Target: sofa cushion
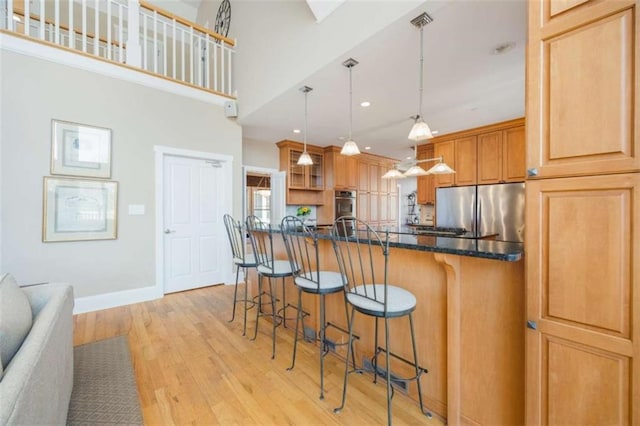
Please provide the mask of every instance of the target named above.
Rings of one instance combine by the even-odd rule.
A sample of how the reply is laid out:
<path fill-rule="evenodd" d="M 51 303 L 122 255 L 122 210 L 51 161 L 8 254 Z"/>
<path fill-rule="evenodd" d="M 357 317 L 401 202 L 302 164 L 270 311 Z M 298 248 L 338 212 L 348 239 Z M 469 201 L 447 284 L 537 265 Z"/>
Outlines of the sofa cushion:
<path fill-rule="evenodd" d="M 31 328 L 33 320 L 31 306 L 26 295 L 10 274 L 6 274 L 0 278 L 0 359 L 3 369 L 7 367 L 13 357 L 19 349 Z"/>

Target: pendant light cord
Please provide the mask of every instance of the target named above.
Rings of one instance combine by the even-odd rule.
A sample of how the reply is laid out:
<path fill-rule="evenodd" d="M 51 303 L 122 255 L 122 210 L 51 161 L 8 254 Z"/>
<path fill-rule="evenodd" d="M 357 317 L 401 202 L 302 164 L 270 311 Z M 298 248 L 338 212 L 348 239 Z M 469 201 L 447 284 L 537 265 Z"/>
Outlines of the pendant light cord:
<path fill-rule="evenodd" d="M 416 117 L 416 121 L 420 119 L 422 114 L 423 90 L 423 65 L 424 61 L 423 52 L 423 41 L 424 39 L 423 34 L 424 24 L 420 28 L 420 67 L 419 80 L 420 84 L 419 91 L 419 101 L 418 116 Z"/>
<path fill-rule="evenodd" d="M 349 112 L 349 131 L 348 140 L 351 141 L 352 139 L 352 119 L 353 115 L 352 110 L 353 110 L 352 99 L 352 67 L 354 66 L 349 66 L 349 107 L 350 105 Z"/>
<path fill-rule="evenodd" d="M 308 123 L 308 116 L 307 103 L 308 91 L 305 91 L 305 109 L 304 114 L 305 112 L 304 132 L 304 152 L 308 151 L 307 150 L 306 143 L 307 145 L 307 135 L 308 127 L 307 129 Z"/>

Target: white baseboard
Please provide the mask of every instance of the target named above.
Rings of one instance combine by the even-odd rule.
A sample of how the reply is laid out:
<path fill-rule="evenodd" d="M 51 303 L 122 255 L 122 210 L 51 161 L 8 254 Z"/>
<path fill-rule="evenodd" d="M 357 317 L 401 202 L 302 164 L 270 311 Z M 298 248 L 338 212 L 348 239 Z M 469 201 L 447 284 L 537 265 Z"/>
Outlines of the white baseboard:
<path fill-rule="evenodd" d="M 74 314 L 84 313 L 142 302 L 158 299 L 163 297 L 162 289 L 155 286 L 150 287 L 144 287 L 135 289 L 84 297 L 75 298 Z"/>

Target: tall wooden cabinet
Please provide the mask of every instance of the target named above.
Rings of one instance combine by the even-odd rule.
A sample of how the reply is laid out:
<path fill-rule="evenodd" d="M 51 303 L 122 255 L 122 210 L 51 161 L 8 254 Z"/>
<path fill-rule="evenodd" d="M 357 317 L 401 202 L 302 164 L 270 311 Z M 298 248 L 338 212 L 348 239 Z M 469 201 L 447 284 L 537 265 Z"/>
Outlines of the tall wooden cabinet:
<path fill-rule="evenodd" d="M 417 204 L 435 204 L 435 175 L 427 175 L 425 176 L 421 176 L 417 178 Z M 434 157 L 434 144 L 426 144 L 418 147 L 417 158 L 419 160 L 429 159 Z M 432 163 L 424 163 L 427 164 L 434 164 Z"/>
<path fill-rule="evenodd" d="M 287 204 L 298 204 L 321 205 L 324 203 L 324 154 L 323 150 L 307 144 L 307 150 L 313 160 L 313 164 L 308 166 L 301 166 L 296 163 L 303 151 L 303 144 L 294 141 L 284 140 L 276 144 L 280 151 L 280 171 L 286 171 L 287 191 L 286 200 Z"/>
<path fill-rule="evenodd" d="M 527 107 L 526 259 L 527 265 L 526 424 L 597 424 L 620 425 L 640 424 L 640 160 L 640 117 L 638 112 L 640 55 L 640 30 L 639 1 L 546 0 L 529 2 L 529 27 L 527 57 Z"/>

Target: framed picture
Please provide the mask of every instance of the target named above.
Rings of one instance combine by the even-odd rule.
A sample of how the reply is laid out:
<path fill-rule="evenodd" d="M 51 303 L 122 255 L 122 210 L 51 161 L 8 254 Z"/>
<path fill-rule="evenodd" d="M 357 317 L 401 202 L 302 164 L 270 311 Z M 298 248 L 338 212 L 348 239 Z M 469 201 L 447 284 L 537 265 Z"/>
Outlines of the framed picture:
<path fill-rule="evenodd" d="M 67 178 L 44 177 L 43 211 L 43 241 L 46 242 L 115 239 L 117 235 L 117 195 L 118 183 L 111 181 L 86 180 Z"/>
<path fill-rule="evenodd" d="M 90 126 L 56 120 L 52 120 L 52 142 L 51 165 L 51 174 L 103 178 L 111 178 L 111 129 Z"/>

